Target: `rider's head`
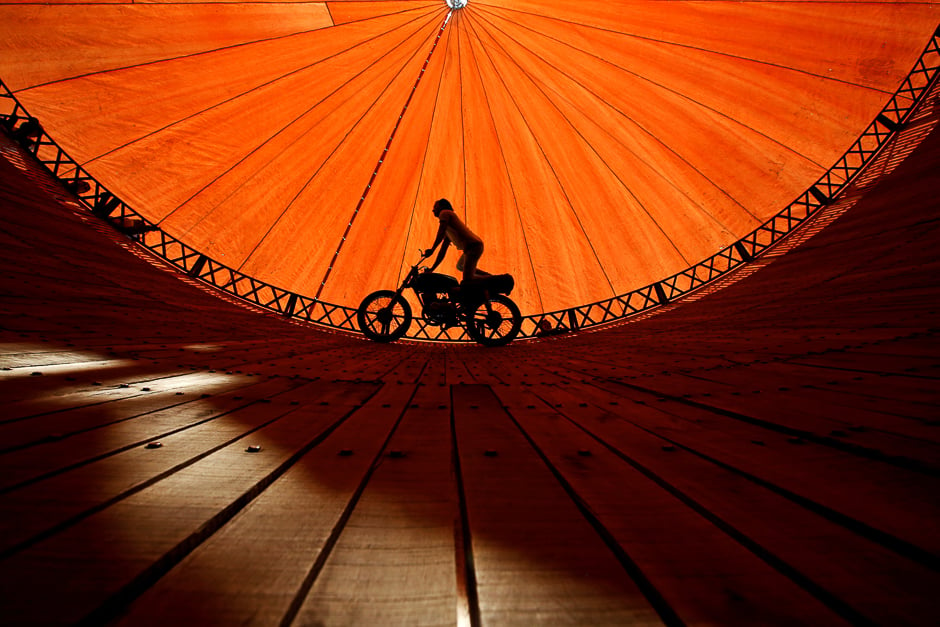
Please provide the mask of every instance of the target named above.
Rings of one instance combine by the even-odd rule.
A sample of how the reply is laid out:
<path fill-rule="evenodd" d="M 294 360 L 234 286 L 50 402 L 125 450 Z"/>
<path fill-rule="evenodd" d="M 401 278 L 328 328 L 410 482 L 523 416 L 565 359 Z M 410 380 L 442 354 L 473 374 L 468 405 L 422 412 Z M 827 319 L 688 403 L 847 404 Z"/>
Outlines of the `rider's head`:
<path fill-rule="evenodd" d="M 434 203 L 432 210 L 435 216 L 439 216 L 441 211 L 446 210 L 453 211 L 453 208 L 450 202 L 446 198 L 441 198 Z"/>

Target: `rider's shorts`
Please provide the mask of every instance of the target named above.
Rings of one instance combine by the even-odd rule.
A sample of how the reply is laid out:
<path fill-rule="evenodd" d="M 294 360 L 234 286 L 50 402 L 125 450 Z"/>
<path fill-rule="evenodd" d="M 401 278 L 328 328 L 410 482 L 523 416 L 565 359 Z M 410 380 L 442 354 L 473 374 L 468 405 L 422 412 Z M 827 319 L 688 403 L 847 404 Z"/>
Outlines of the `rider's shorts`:
<path fill-rule="evenodd" d="M 457 262 L 456 266 L 457 270 L 462 272 L 465 266 L 468 253 L 473 257 L 479 260 L 483 253 L 483 242 L 474 243 L 466 247 Z"/>

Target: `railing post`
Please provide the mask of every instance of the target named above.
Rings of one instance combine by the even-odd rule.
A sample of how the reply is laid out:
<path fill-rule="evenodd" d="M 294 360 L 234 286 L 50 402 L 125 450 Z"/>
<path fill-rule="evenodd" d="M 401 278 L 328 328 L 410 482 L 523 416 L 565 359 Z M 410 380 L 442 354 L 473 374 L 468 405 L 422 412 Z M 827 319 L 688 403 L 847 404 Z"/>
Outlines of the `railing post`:
<path fill-rule="evenodd" d="M 654 283 L 654 289 L 656 293 L 658 300 L 661 305 L 665 305 L 670 301 L 666 294 L 661 282 Z"/>
<path fill-rule="evenodd" d="M 810 187 L 808 191 L 821 205 L 825 205 L 830 203 L 831 199 L 814 185 L 815 186 Z"/>
<path fill-rule="evenodd" d="M 292 317 L 295 309 L 298 298 L 298 294 L 292 293 L 284 310 L 283 315 L 286 317 Z"/>
<path fill-rule="evenodd" d="M 208 258 L 204 255 L 200 253 L 199 257 L 193 266 L 187 272 L 190 276 L 194 277 L 198 277 L 206 263 Z"/>
<path fill-rule="evenodd" d="M 734 247 L 744 262 L 751 262 L 753 259 L 752 255 L 748 252 L 741 240 L 734 243 Z"/>
<path fill-rule="evenodd" d="M 877 122 L 888 129 L 889 132 L 894 133 L 899 129 L 899 125 L 890 119 L 886 117 L 882 112 L 876 118 Z"/>

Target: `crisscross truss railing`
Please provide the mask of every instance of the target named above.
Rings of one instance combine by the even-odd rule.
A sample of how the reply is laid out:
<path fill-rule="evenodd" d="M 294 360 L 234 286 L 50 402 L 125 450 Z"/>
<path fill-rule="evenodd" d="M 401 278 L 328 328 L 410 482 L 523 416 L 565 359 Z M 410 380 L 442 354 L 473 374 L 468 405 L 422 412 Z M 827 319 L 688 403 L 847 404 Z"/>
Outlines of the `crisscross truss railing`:
<path fill-rule="evenodd" d="M 828 204 L 849 185 L 887 142 L 898 132 L 937 77 L 940 66 L 940 30 L 939 26 L 915 66 L 883 109 L 837 162 L 817 181 L 785 208 L 755 230 L 711 256 L 684 270 L 650 285 L 601 301 L 567 309 L 524 317 L 520 338 L 539 337 L 611 323 L 660 307 L 706 285 L 763 254 Z M 191 276 L 254 305 L 287 317 L 358 334 L 354 308 L 329 303 L 280 288 L 251 277 L 210 258 L 166 233 L 135 211 L 94 178 L 39 127 L 24 128 L 24 124 L 33 119 L 5 84 L 0 80 L 0 124 L 57 179 L 83 202 L 92 213 L 105 220 L 147 249 Z M 460 327 L 445 329 L 428 325 L 417 316 L 407 336 L 411 339 L 442 342 L 471 341 Z"/>

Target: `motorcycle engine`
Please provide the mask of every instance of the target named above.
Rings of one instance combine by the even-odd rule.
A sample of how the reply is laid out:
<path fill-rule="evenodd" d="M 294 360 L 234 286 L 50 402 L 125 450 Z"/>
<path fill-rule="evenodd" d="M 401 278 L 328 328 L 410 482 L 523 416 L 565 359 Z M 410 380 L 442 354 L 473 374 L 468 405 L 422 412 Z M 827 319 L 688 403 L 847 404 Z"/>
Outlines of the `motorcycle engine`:
<path fill-rule="evenodd" d="M 445 328 L 457 324 L 456 307 L 451 303 L 446 300 L 440 299 L 434 299 L 428 301 L 423 310 L 423 316 L 427 323 L 433 326 L 444 326 Z"/>

